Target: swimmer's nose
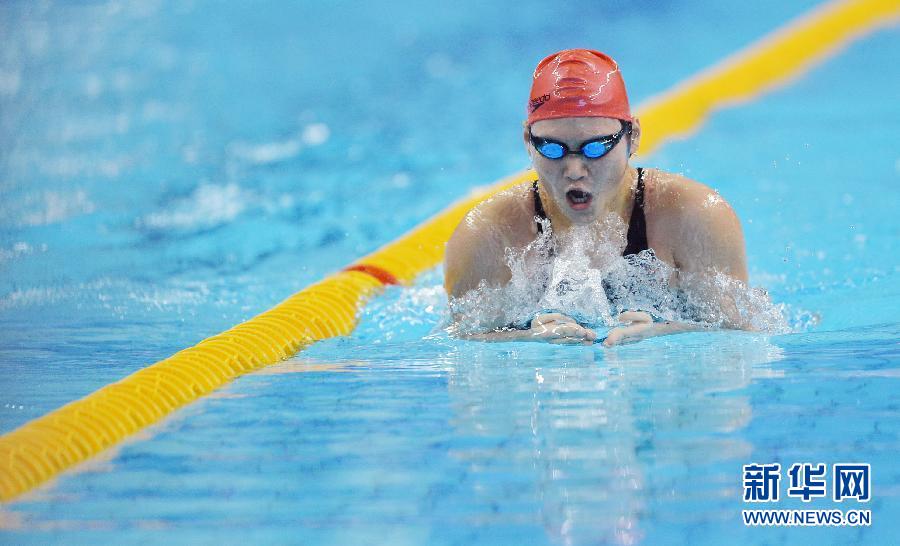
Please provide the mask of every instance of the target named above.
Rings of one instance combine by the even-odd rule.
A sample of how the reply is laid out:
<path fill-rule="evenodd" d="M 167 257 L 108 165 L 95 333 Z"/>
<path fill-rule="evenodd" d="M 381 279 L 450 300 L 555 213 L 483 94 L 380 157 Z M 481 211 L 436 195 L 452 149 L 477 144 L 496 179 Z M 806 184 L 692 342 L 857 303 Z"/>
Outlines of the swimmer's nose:
<path fill-rule="evenodd" d="M 580 156 L 570 155 L 563 159 L 564 163 L 564 171 L 563 173 L 566 179 L 573 181 L 579 180 L 587 176 L 588 172 L 583 160 Z"/>

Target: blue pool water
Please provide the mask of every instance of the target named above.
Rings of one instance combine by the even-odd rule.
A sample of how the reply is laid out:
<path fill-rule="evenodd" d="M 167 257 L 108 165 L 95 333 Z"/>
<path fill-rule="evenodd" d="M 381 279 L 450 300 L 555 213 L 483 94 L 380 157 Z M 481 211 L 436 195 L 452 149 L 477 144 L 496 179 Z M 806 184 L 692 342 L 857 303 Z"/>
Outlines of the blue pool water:
<path fill-rule="evenodd" d="M 440 329 L 446 307 L 439 270 L 423 276 L 413 288 L 392 288 L 366 308 L 353 336 L 320 343 L 287 362 L 245 377 L 58 480 L 0 509 L 2 540 L 17 543 L 169 542 L 658 544 L 663 543 L 888 543 L 900 534 L 900 398 L 896 188 L 900 177 L 898 75 L 889 68 L 900 53 L 900 35 L 895 27 L 865 37 L 779 91 L 713 116 L 694 137 L 669 144 L 640 163 L 683 173 L 717 188 L 743 219 L 752 282 L 783 304 L 797 332 L 777 337 L 728 332 L 660 338 L 612 350 L 513 344 L 487 345 L 450 340 Z M 529 2 L 493 7 L 474 2 L 440 6 L 267 3 L 251 6 L 201 2 L 39 4 L 14 1 L 0 5 L 0 376 L 0 431 L 5 432 L 270 307 L 296 291 L 403 233 L 472 189 L 526 166 L 520 127 L 531 68 L 545 53 L 573 45 L 599 48 L 618 58 L 635 105 L 688 77 L 816 4 L 761 2 L 731 6 L 709 3 L 616 2 L 590 7 Z M 872 464 L 871 528 L 744 528 L 740 467 L 753 462 L 860 462 Z M 818 498 L 807 507 L 831 508 L 832 501 Z M 785 499 L 776 508 L 802 507 Z"/>

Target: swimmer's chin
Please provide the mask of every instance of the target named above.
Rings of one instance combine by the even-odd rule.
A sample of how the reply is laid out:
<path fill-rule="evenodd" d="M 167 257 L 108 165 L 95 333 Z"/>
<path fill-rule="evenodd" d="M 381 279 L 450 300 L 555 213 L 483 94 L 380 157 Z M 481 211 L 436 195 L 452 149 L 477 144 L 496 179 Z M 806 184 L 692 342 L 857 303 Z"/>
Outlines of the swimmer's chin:
<path fill-rule="evenodd" d="M 574 225 L 586 226 L 595 223 L 599 218 L 597 211 L 591 202 L 591 205 L 585 208 L 576 209 L 570 206 L 566 206 L 565 211 L 567 217 L 573 226 Z"/>

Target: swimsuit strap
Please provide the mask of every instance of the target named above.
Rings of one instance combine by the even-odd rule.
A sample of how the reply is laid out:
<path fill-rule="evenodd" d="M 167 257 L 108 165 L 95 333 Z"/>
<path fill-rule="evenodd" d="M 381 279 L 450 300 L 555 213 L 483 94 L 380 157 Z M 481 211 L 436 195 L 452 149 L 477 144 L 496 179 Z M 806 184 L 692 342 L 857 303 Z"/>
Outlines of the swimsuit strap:
<path fill-rule="evenodd" d="M 537 227 L 538 234 L 543 234 L 543 222 L 549 220 L 544 209 L 538 189 L 538 180 L 534 180 L 532 185 L 535 216 L 535 220 Z"/>
<path fill-rule="evenodd" d="M 647 239 L 646 228 L 646 222 L 644 210 L 644 183 L 643 178 L 644 170 L 641 168 L 637 168 L 638 176 L 637 184 L 632 212 L 627 235 L 627 245 L 622 256 L 638 253 L 649 248 Z"/>

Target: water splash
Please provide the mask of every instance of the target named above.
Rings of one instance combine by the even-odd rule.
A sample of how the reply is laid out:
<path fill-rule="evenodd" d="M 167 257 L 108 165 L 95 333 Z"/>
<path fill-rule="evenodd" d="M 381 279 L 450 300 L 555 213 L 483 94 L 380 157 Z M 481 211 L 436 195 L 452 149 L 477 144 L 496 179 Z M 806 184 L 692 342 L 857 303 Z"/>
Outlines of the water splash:
<path fill-rule="evenodd" d="M 523 328 L 537 312 L 557 312 L 573 317 L 581 323 L 595 328 L 615 326 L 619 313 L 626 311 L 645 311 L 658 319 L 703 324 L 721 328 L 739 328 L 775 334 L 791 331 L 786 317 L 787 309 L 773 304 L 764 289 L 750 287 L 718 270 L 704 275 L 686 273 L 677 270 L 661 260 L 649 249 L 623 258 L 620 251 L 625 245 L 626 226 L 617 215 L 612 214 L 592 226 L 577 226 L 555 236 L 548 224 L 536 239 L 522 249 L 507 248 L 505 258 L 512 277 L 505 286 L 492 286 L 483 281 L 473 290 L 458 298 L 451 298 L 449 306 L 453 319 L 452 332 L 473 333 L 506 327 Z"/>
<path fill-rule="evenodd" d="M 168 210 L 151 213 L 138 222 L 141 227 L 157 230 L 187 230 L 214 227 L 232 221 L 246 209 L 248 201 L 254 199 L 251 194 L 233 182 L 225 185 L 209 184 L 201 184 L 187 197 L 182 199 L 176 203 Z"/>

